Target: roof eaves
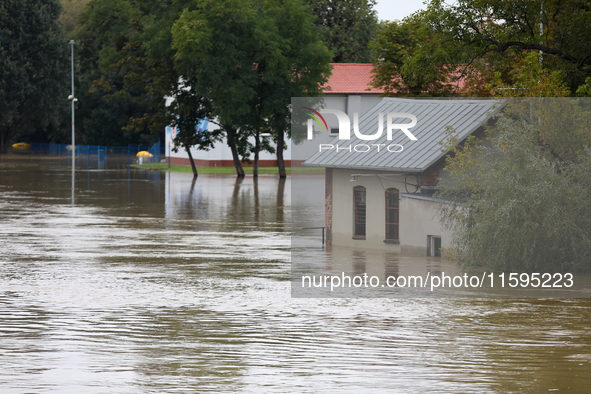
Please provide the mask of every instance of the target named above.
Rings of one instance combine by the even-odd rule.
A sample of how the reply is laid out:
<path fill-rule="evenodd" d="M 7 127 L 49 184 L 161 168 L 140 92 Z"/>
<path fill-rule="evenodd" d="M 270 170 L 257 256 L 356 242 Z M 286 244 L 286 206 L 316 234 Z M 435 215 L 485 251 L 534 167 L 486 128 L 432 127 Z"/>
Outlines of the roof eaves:
<path fill-rule="evenodd" d="M 384 171 L 410 173 L 422 173 L 426 168 L 422 169 L 420 168 L 399 168 L 395 167 L 365 166 L 359 166 L 337 165 L 329 165 L 318 163 L 302 163 L 303 166 L 310 167 L 318 167 L 338 169 L 357 170 L 361 170 L 365 171 L 369 170 L 374 171 Z"/>

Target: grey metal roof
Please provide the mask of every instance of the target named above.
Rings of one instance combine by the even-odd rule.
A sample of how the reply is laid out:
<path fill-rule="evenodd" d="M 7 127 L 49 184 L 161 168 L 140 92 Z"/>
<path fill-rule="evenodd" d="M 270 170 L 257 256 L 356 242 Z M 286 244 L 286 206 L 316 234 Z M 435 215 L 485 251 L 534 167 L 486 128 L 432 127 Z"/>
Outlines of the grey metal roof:
<path fill-rule="evenodd" d="M 379 112 L 383 114 L 384 127 L 382 137 L 374 141 L 364 141 L 356 137 L 351 126 L 351 140 L 333 139 L 330 144 L 346 147 L 361 144 L 401 144 L 404 148 L 401 153 L 388 152 L 383 146 L 378 153 L 375 146 L 368 152 L 351 152 L 333 149 L 318 152 L 303 163 L 307 166 L 397 171 L 404 172 L 422 172 L 445 155 L 438 143 L 445 138 L 446 126 L 454 127 L 460 142 L 476 130 L 494 114 L 496 106 L 500 104 L 499 100 L 457 99 L 417 99 L 385 98 L 359 118 L 359 129 L 362 134 L 374 134 L 378 129 Z M 401 130 L 394 130 L 391 141 L 387 141 L 387 113 L 409 113 L 417 116 L 417 125 L 409 130 L 418 140 L 412 141 Z M 410 118 L 400 118 L 393 123 L 410 123 Z"/>

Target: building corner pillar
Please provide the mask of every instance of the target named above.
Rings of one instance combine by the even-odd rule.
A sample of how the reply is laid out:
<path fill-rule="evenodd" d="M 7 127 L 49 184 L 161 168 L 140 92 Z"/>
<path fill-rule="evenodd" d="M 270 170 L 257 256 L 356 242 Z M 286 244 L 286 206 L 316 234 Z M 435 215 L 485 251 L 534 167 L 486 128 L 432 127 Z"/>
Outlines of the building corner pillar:
<path fill-rule="evenodd" d="M 333 168 L 326 168 L 325 171 L 325 221 L 326 241 L 326 245 L 332 245 L 332 205 L 333 183 Z"/>

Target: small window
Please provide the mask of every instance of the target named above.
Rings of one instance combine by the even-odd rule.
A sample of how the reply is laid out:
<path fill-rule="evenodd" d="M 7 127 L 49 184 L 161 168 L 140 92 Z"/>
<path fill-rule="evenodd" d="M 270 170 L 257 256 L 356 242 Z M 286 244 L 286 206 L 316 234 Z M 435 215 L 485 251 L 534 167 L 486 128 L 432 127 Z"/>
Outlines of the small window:
<path fill-rule="evenodd" d="M 335 134 L 339 134 L 339 128 L 332 128 L 330 129 L 330 133 L 331 135 Z"/>
<path fill-rule="evenodd" d="M 440 257 L 441 257 L 441 237 L 439 236 L 434 236 L 428 235 L 428 237 L 427 256 Z"/>
<path fill-rule="evenodd" d="M 365 239 L 366 235 L 366 188 L 361 186 L 357 186 L 353 188 L 354 194 L 354 239 Z"/>
<path fill-rule="evenodd" d="M 385 191 L 385 210 L 386 234 L 385 241 L 399 241 L 399 190 L 394 188 L 390 188 Z"/>

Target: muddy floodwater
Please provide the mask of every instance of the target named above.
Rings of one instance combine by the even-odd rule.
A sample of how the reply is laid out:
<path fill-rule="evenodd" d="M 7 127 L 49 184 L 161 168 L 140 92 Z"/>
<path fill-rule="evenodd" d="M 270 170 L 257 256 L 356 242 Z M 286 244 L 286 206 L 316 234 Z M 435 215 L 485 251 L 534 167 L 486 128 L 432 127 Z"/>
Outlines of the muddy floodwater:
<path fill-rule="evenodd" d="M 587 299 L 463 299 L 459 298 L 373 299 L 328 299 L 290 298 L 290 241 L 292 217 L 318 225 L 318 211 L 291 204 L 291 180 L 282 181 L 271 175 L 237 180 L 232 176 L 201 175 L 194 183 L 190 174 L 127 170 L 124 165 L 101 171 L 79 168 L 74 177 L 66 159 L 0 156 L 0 393 L 165 393 L 220 392 L 269 393 L 494 393 L 591 392 L 591 301 Z"/>

